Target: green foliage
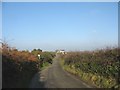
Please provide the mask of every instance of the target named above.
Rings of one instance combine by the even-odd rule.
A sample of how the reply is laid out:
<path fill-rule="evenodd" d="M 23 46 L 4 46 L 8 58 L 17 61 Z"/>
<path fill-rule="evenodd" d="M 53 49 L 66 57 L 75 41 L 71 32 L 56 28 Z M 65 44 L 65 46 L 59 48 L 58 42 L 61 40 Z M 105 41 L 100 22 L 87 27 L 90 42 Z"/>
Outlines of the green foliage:
<path fill-rule="evenodd" d="M 30 52 L 37 57 L 39 53 L 40 55 L 42 52 L 42 50 L 40 49 L 34 49 Z"/>
<path fill-rule="evenodd" d="M 52 64 L 52 59 L 54 58 L 55 54 L 54 52 L 42 52 L 41 55 L 41 59 L 43 62 L 47 62 Z"/>
<path fill-rule="evenodd" d="M 91 52 L 88 51 L 84 52 L 70 52 L 66 55 L 64 57 L 64 65 L 66 66 L 70 66 L 68 67 L 74 70 L 73 71 L 73 72 L 77 74 L 80 72 L 82 72 L 81 77 L 83 76 L 83 79 L 87 80 L 88 78 L 95 84 L 101 87 L 112 87 L 119 82 L 116 81 L 118 80 L 118 76 L 115 75 L 118 74 L 119 70 L 119 57 L 118 52 L 120 52 L 120 49 L 116 48 L 110 49 L 107 48 L 106 50 L 99 50 Z M 95 77 L 89 78 L 89 75 L 92 75 L 90 74 L 95 75 Z M 103 80 L 102 78 L 103 76 Z M 69 70 L 71 71 L 70 69 Z M 82 75 L 83 74 L 85 75 Z M 98 76 L 100 77 L 97 77 Z"/>
<path fill-rule="evenodd" d="M 54 59 L 55 53 L 53 52 L 42 52 L 42 50 L 38 49 L 36 50 L 35 48 L 30 54 L 30 52 L 26 50 L 22 51 L 18 51 L 17 49 L 8 48 L 10 47 L 6 44 L 3 44 L 2 53 L 2 81 L 3 88 L 27 88 L 34 74 L 36 73 L 44 67 L 46 67 L 50 61 L 51 64 L 53 57 Z M 43 62 L 40 61 L 42 60 L 38 60 L 38 55 L 37 57 L 38 53 L 39 55 L 40 53 L 43 58 Z"/>

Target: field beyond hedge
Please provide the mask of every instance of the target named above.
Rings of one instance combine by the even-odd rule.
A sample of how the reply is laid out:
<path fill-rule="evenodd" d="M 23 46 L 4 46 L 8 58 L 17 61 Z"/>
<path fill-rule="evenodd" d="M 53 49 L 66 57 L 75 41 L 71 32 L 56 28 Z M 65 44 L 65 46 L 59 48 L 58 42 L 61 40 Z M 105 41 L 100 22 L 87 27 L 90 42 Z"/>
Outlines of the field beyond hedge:
<path fill-rule="evenodd" d="M 118 88 L 120 86 L 119 81 L 120 81 L 118 71 L 119 73 L 119 68 L 120 62 L 119 64 L 120 56 L 118 53 L 120 52 L 120 49 L 116 48 L 111 48 L 113 49 L 108 48 L 107 49 L 101 50 L 91 51 L 75 52 L 69 52 L 65 55 L 61 55 L 61 57 L 63 61 L 63 63 L 62 64 L 65 70 L 78 76 L 87 82 L 91 83 L 97 86 L 97 87 L 108 88 Z"/>

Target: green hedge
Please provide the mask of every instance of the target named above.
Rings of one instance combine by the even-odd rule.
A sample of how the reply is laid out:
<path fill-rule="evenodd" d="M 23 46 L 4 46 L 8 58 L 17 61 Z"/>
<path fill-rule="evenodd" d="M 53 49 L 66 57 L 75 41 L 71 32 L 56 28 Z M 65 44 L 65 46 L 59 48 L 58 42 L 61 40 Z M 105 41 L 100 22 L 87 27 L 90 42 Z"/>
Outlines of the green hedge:
<path fill-rule="evenodd" d="M 70 52 L 66 55 L 64 57 L 64 65 L 69 66 L 69 68 L 73 69 L 78 72 L 81 72 L 85 74 L 86 73 L 98 76 L 105 79 L 100 79 L 103 80 L 99 82 L 99 84 L 100 84 L 104 83 L 102 81 L 104 80 L 108 80 L 108 85 L 105 85 L 106 83 L 101 86 L 102 87 L 112 87 L 118 83 L 118 78 L 119 80 L 118 76 L 119 68 L 119 58 L 118 51 L 120 51 L 118 48 L 115 48 L 111 49 L 100 50 L 89 52 L 90 51 L 82 52 Z M 109 79 L 112 80 L 114 80 L 115 84 L 111 84 L 112 81 L 109 81 Z M 97 76 L 96 78 L 98 78 Z M 95 84 L 95 81 L 94 82 Z"/>
<path fill-rule="evenodd" d="M 5 50 L 2 54 L 2 87 L 5 88 L 28 88 L 30 82 L 35 73 L 36 73 L 42 69 L 42 68 L 46 66 L 50 63 L 52 63 L 52 59 L 54 58 L 55 54 L 52 52 L 41 52 L 41 56 L 44 58 L 41 58 L 39 61 L 37 57 L 38 56 L 36 56 L 31 53 L 27 51 L 18 51 L 17 49 L 15 50 Z"/>

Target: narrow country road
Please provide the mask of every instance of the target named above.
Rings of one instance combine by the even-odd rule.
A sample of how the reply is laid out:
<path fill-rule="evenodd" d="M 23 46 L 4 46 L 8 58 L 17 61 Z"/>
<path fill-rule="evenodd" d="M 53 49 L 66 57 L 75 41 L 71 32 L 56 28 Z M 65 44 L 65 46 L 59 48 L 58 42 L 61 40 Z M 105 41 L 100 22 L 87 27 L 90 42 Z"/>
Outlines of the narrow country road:
<path fill-rule="evenodd" d="M 53 61 L 53 64 L 47 68 L 40 72 L 35 75 L 32 80 L 30 84 L 29 88 L 91 88 L 90 86 L 84 83 L 84 82 L 72 75 L 67 72 L 64 71 L 60 65 L 59 60 L 57 60 L 56 57 Z"/>

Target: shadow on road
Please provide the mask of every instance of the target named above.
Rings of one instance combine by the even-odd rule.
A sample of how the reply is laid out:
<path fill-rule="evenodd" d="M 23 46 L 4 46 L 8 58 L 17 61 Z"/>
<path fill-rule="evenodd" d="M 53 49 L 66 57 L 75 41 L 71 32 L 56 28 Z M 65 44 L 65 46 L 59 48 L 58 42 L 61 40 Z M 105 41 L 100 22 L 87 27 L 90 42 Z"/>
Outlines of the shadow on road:
<path fill-rule="evenodd" d="M 29 88 L 45 88 L 45 86 L 44 77 L 43 79 L 40 72 L 36 73 L 38 74 L 34 74 L 36 75 L 32 78 Z"/>
<path fill-rule="evenodd" d="M 31 82 L 30 87 L 31 88 L 92 88 L 92 87 L 86 84 L 86 83 L 72 75 L 63 70 L 60 64 L 60 61 L 58 60 L 54 60 L 53 64 L 51 64 L 53 65 L 41 71 L 34 76 Z"/>

